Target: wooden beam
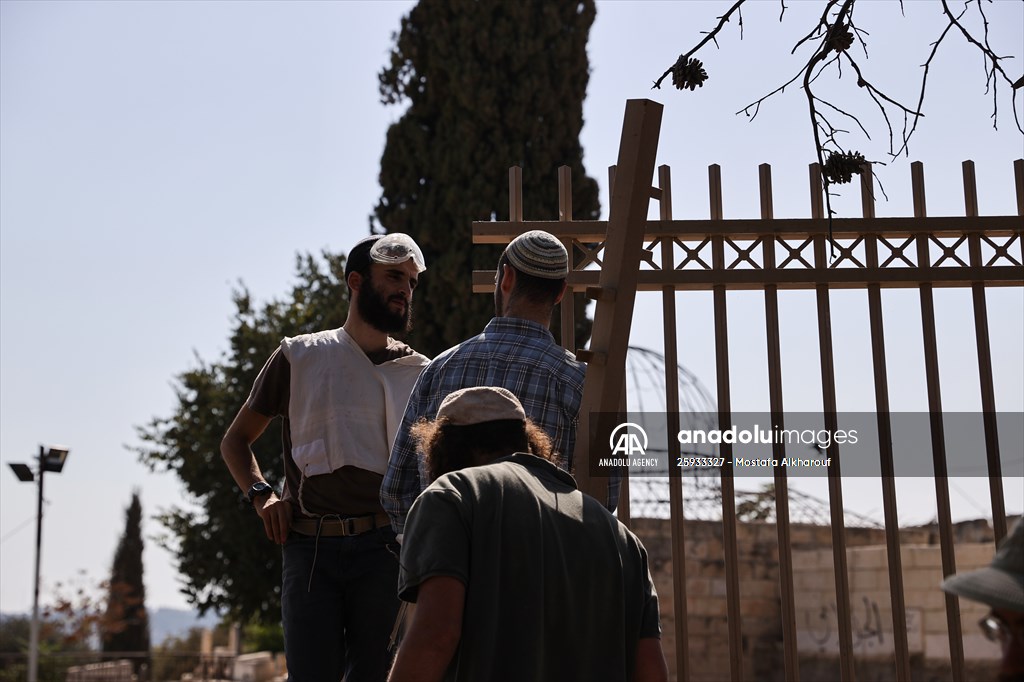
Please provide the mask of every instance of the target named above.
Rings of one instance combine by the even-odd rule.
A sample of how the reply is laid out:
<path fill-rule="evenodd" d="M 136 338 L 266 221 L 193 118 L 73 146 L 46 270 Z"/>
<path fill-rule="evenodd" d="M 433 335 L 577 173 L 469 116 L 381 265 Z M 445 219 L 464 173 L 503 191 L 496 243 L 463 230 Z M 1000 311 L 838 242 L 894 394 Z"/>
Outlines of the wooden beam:
<path fill-rule="evenodd" d="M 625 381 L 624 370 L 635 296 L 637 276 L 653 176 L 663 108 L 661 104 L 648 100 L 627 100 L 616 172 L 615 185 L 611 194 L 611 210 L 605 246 L 605 264 L 600 272 L 598 286 L 617 290 L 614 298 L 599 298 L 596 303 L 590 351 L 606 356 L 606 364 L 588 366 L 585 381 L 573 461 L 580 490 L 601 500 L 608 500 L 607 480 L 592 477 L 590 469 L 592 445 L 596 454 L 599 444 L 591 442 L 591 416 L 600 413 L 617 413 Z"/>

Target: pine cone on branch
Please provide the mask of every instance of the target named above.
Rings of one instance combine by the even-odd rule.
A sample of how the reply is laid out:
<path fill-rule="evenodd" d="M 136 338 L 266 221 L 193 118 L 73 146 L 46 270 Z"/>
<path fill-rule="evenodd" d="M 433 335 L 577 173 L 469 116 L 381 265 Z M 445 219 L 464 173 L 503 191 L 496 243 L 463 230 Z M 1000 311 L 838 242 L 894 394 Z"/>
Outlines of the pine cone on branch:
<path fill-rule="evenodd" d="M 852 45 L 854 41 L 854 36 L 848 25 L 841 25 L 830 27 L 829 32 L 828 44 L 829 50 L 839 53 L 848 50 Z"/>
<path fill-rule="evenodd" d="M 846 184 L 850 182 L 854 174 L 861 175 L 866 159 L 861 153 L 855 152 L 830 152 L 822 170 L 823 175 L 830 184 Z"/>
<path fill-rule="evenodd" d="M 695 58 L 687 58 L 681 54 L 677 61 L 672 68 L 672 80 L 673 84 L 676 88 L 681 90 L 687 88 L 692 91 L 698 87 L 702 87 L 708 76 L 701 62 Z"/>

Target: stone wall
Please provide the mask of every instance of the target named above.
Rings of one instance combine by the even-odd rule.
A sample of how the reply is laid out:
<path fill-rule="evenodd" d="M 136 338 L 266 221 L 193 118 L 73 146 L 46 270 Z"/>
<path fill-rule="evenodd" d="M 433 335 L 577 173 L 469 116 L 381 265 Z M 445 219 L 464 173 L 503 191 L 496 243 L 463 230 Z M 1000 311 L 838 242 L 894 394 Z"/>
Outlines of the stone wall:
<path fill-rule="evenodd" d="M 927 659 L 948 661 L 950 656 L 945 595 L 938 587 L 943 579 L 940 547 L 936 545 L 904 545 L 901 550 L 908 647 L 911 653 Z M 886 547 L 880 546 L 850 549 L 848 555 L 854 652 L 858 657 L 892 659 L 894 652 L 892 612 Z M 832 552 L 828 550 L 807 550 L 794 553 L 794 580 L 798 629 L 799 651 L 819 655 L 839 656 Z M 985 639 L 976 624 L 989 611 L 987 606 L 968 600 L 959 600 L 961 627 L 964 652 L 966 660 L 994 661 L 1000 658 L 1000 646 Z M 988 565 L 994 553 L 994 544 L 958 544 L 955 549 L 957 572 L 973 570 Z"/>
<path fill-rule="evenodd" d="M 687 521 L 684 527 L 688 642 L 685 647 L 691 682 L 714 682 L 731 679 L 723 531 L 721 521 Z M 767 523 L 742 523 L 737 528 L 738 568 L 742 638 L 742 671 L 745 680 L 767 681 L 784 679 L 777 527 Z M 793 524 L 789 532 L 793 553 L 799 653 L 802 679 L 827 680 L 839 677 L 831 535 L 830 527 Z M 884 530 L 847 528 L 847 554 L 858 679 L 891 679 L 895 677 L 891 615 Z M 913 668 L 918 678 L 932 679 L 933 662 L 949 659 L 943 595 L 938 587 L 942 575 L 935 527 L 901 529 L 902 560 Z M 646 545 L 661 605 L 664 649 L 673 680 L 677 674 L 671 524 L 667 519 L 633 519 L 632 528 Z M 991 531 L 985 522 L 957 524 L 957 570 L 966 570 L 988 564 L 993 554 Z M 986 613 L 984 607 L 961 601 L 965 649 L 970 660 L 989 672 L 994 646 L 982 638 L 975 623 Z"/>

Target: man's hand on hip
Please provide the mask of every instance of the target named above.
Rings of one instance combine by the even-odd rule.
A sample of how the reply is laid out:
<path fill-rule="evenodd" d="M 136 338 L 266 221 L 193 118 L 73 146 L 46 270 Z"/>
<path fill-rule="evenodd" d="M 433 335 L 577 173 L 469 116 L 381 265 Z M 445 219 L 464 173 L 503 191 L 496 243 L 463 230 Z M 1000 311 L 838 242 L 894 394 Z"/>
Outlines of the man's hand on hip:
<path fill-rule="evenodd" d="M 292 508 L 290 504 L 278 498 L 275 493 L 268 496 L 255 499 L 254 505 L 257 513 L 263 521 L 266 534 L 269 539 L 278 544 L 283 544 L 287 538 L 292 517 Z"/>

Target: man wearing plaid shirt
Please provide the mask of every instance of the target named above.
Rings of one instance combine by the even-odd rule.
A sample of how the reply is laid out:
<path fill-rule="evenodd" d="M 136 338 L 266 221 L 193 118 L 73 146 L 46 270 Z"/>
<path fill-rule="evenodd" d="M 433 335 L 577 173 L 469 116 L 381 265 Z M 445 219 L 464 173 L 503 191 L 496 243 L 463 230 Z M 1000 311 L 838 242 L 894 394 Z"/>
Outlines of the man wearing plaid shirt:
<path fill-rule="evenodd" d="M 406 516 L 413 502 L 428 483 L 409 429 L 422 417 L 433 418 L 445 396 L 459 389 L 477 386 L 494 386 L 508 389 L 519 399 L 528 417 L 548 434 L 558 455 L 557 464 L 570 471 L 586 366 L 557 344 L 549 329 L 553 309 L 565 293 L 569 257 L 562 243 L 547 232 L 536 230 L 522 234 L 510 243 L 499 260 L 496 276 L 495 317 L 487 324 L 482 333 L 442 353 L 427 366 L 414 387 L 393 448 L 381 490 L 381 501 L 397 534 L 403 534 Z M 617 501 L 618 481 L 609 486 L 609 508 L 613 510 Z"/>

